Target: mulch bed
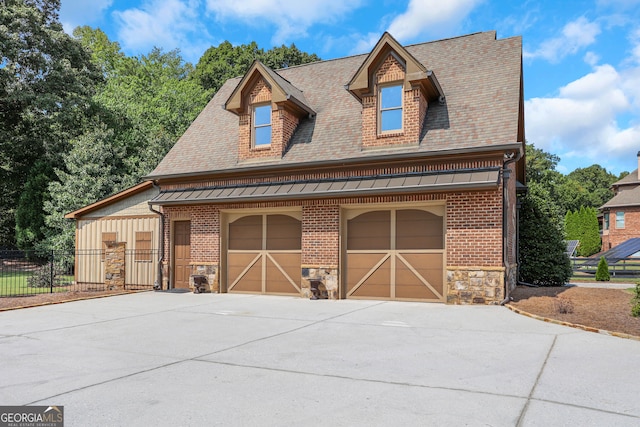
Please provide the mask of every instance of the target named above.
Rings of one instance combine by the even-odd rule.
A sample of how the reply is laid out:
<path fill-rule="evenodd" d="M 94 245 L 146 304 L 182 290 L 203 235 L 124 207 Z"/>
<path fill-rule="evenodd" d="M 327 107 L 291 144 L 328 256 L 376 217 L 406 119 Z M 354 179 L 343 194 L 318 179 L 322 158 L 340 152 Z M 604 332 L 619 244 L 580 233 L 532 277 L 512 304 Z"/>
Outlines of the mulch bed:
<path fill-rule="evenodd" d="M 640 337 L 640 318 L 631 317 L 631 302 L 632 294 L 627 290 L 578 287 L 541 287 L 537 288 L 522 286 L 518 286 L 512 293 L 513 301 L 508 304 L 519 310 L 542 317 L 603 330 L 611 332 L 616 332 Z"/>

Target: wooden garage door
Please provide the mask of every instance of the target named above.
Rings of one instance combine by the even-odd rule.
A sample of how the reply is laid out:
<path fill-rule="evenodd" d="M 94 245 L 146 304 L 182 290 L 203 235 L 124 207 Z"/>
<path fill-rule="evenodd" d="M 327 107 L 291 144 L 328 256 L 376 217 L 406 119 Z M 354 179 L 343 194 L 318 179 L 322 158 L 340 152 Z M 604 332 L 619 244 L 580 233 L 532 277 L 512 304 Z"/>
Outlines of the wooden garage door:
<path fill-rule="evenodd" d="M 423 209 L 391 209 L 371 211 L 359 214 L 347 221 L 346 298 L 363 298 L 435 301 L 444 301 L 444 280 L 443 276 L 444 246 L 444 236 L 443 217 Z"/>
<path fill-rule="evenodd" d="M 259 214 L 244 216 L 230 223 L 228 229 L 227 282 L 229 292 L 238 292 L 300 295 L 301 265 L 301 220 L 285 214 Z"/>

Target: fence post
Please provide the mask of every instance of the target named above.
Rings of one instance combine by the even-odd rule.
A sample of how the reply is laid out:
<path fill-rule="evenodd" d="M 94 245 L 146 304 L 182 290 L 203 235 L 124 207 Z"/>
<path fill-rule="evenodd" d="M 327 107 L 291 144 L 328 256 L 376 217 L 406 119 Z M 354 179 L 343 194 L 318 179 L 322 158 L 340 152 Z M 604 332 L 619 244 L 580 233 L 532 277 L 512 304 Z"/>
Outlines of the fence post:
<path fill-rule="evenodd" d="M 53 293 L 54 275 L 54 250 L 51 250 L 50 261 L 50 293 Z"/>

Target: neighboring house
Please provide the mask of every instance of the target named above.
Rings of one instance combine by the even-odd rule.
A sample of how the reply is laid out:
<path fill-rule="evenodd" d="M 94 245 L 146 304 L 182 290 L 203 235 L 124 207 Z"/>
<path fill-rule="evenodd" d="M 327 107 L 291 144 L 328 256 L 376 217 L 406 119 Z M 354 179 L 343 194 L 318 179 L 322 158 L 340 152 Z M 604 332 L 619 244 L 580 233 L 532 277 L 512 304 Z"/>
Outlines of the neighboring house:
<path fill-rule="evenodd" d="M 80 284 L 105 284 L 105 252 L 108 245 L 119 244 L 124 250 L 126 264 L 125 285 L 132 286 L 153 286 L 158 277 L 160 229 L 160 215 L 151 211 L 148 202 L 158 194 L 151 181 L 147 181 L 68 214 L 64 217 L 76 220 L 76 240 L 75 281 Z"/>
<path fill-rule="evenodd" d="M 497 40 L 494 31 L 404 47 L 386 32 L 369 54 L 319 62 L 275 71 L 256 61 L 244 76 L 227 81 L 152 173 L 145 177 L 161 189 L 149 203 L 163 212 L 164 247 L 163 288 L 187 288 L 204 279 L 214 291 L 296 295 L 306 297 L 326 291 L 330 298 L 360 298 L 431 301 L 454 303 L 493 303 L 501 301 L 517 280 L 516 248 L 517 232 L 516 191 L 524 182 L 524 122 L 521 37 Z"/>
<path fill-rule="evenodd" d="M 638 169 L 613 184 L 612 188 L 615 194 L 613 198 L 603 205 L 600 209 L 602 216 L 602 250 L 606 251 L 632 238 L 640 237 L 640 179 L 638 173 L 640 169 L 640 152 L 638 152 Z"/>

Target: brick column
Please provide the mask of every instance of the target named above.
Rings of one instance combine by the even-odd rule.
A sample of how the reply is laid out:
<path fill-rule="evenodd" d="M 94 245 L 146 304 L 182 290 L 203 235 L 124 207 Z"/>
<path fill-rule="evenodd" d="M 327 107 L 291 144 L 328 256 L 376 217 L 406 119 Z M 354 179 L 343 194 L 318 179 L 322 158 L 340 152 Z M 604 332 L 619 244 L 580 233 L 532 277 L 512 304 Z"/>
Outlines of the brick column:
<path fill-rule="evenodd" d="M 339 236 L 340 210 L 338 205 L 320 206 L 304 206 L 302 212 L 302 297 L 312 297 L 311 288 L 312 281 L 317 285 L 322 297 L 326 291 L 327 298 L 338 299 L 338 293 Z"/>

